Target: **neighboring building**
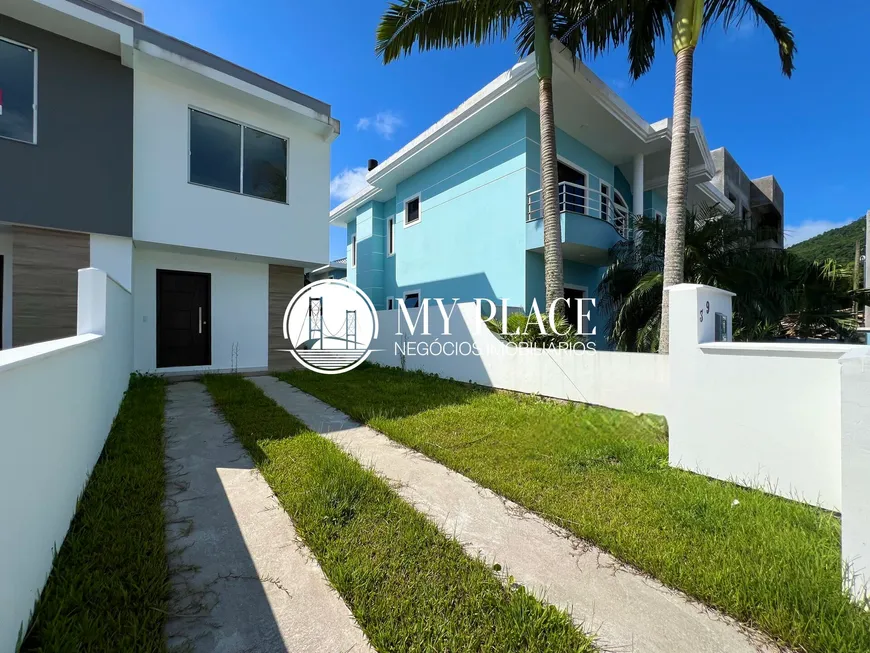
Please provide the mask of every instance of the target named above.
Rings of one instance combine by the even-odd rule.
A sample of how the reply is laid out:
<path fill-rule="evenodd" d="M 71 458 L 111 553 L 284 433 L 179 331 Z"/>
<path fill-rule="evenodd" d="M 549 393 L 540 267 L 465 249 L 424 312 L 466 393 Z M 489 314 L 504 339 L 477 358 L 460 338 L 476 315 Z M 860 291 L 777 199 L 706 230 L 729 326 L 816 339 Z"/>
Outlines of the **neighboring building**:
<path fill-rule="evenodd" d="M 134 367 L 139 370 L 264 369 L 286 363 L 280 320 L 288 300 L 303 286 L 303 270 L 327 259 L 330 145 L 340 129 L 326 104 L 145 26 L 141 11 L 114 0 L 7 0 L 0 8 L 0 83 L 3 95 L 0 122 L 0 255 L 2 273 L 2 345 L 7 348 L 76 334 L 76 270 L 90 265 L 103 269 L 134 296 Z"/>
<path fill-rule="evenodd" d="M 774 249 L 782 249 L 784 245 L 784 194 L 775 177 L 771 176 L 750 180 L 746 174 L 726 148 L 722 147 L 712 151 L 716 173 L 712 182 L 729 200 L 734 206 L 734 213 L 743 220 L 744 226 L 756 234 L 757 242 L 756 246 Z"/>
<path fill-rule="evenodd" d="M 533 300 L 544 306 L 544 269 L 539 163 L 538 85 L 533 59 L 527 57 L 384 162 L 369 171 L 367 188 L 331 212 L 333 224 L 347 224 L 348 279 L 366 292 L 378 308 L 391 308 L 400 297 L 411 305 L 426 297 L 507 300 L 510 306 L 529 308 Z M 632 235 L 633 215 L 644 214 L 664 220 L 671 134 L 669 120 L 648 124 L 585 66 L 555 51 L 554 88 L 566 297 L 595 296 L 612 245 Z M 721 204 L 730 210 L 733 206 L 711 181 L 716 169 L 700 123 L 694 119 L 691 127 L 688 202 Z M 603 320 L 595 313 L 591 325 L 598 327 L 598 344 L 603 344 Z"/>
<path fill-rule="evenodd" d="M 331 262 L 327 265 L 317 268 L 308 272 L 306 276 L 309 283 L 325 279 L 345 279 L 347 275 L 347 258 L 342 258 Z"/>

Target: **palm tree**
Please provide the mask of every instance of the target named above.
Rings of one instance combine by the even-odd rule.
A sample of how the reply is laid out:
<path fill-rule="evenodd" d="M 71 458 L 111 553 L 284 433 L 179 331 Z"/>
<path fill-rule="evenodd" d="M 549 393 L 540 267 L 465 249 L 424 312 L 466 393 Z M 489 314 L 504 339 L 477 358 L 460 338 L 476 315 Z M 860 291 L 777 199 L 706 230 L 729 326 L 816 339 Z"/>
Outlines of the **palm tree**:
<path fill-rule="evenodd" d="M 753 248 L 754 234 L 743 227 L 740 220 L 716 207 L 701 206 L 685 215 L 685 277 L 688 282 L 712 285 L 737 293 L 734 299 L 733 331 L 735 339 L 756 341 L 791 337 L 848 340 L 853 337 L 857 323 L 848 311 L 852 298 L 848 271 L 832 262 L 806 262 L 788 251 Z M 607 318 L 606 337 L 617 350 L 652 352 L 658 350 L 661 328 L 665 249 L 665 226 L 642 216 L 635 222 L 637 240 L 618 244 L 612 249 L 613 261 L 606 271 L 598 288 L 601 307 Z"/>
<path fill-rule="evenodd" d="M 389 6 L 378 25 L 376 53 L 387 63 L 409 54 L 415 45 L 420 51 L 459 47 L 469 44 L 477 45 L 508 38 L 516 28 L 516 45 L 521 57 L 534 51 L 539 82 L 539 97 L 541 164 L 541 190 L 543 215 L 546 303 L 548 308 L 564 295 L 561 223 L 558 208 L 558 179 L 552 80 L 553 68 L 551 39 L 559 39 L 578 57 L 584 49 L 583 31 L 577 28 L 576 11 L 579 1 L 557 0 L 398 0 Z M 566 35 L 569 26 L 575 27 Z"/>
<path fill-rule="evenodd" d="M 676 64 L 671 146 L 667 198 L 666 242 L 663 275 L 664 289 L 684 281 L 684 246 L 686 206 L 694 55 L 701 33 L 718 23 L 726 29 L 737 26 L 748 16 L 767 27 L 777 43 L 783 74 L 790 77 L 794 69 L 795 44 L 792 32 L 779 16 L 758 0 L 584 0 L 581 13 L 591 14 L 596 19 L 584 21 L 587 42 L 594 45 L 596 52 L 602 51 L 602 43 L 627 44 L 631 75 L 635 80 L 646 73 L 652 65 L 657 44 L 665 37 L 670 25 Z M 659 352 L 667 353 L 669 302 L 667 292 L 663 294 Z"/>

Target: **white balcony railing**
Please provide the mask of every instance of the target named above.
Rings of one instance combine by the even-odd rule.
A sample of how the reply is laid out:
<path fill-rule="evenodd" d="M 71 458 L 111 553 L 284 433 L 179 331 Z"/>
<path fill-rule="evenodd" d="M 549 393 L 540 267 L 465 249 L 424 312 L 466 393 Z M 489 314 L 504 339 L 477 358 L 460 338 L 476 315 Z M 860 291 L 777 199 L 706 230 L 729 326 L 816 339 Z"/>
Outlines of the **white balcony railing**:
<path fill-rule="evenodd" d="M 630 213 L 628 207 L 624 205 L 620 199 L 605 194 L 598 190 L 570 182 L 561 182 L 558 186 L 559 213 L 572 213 L 600 219 L 612 225 L 622 238 L 630 238 Z M 527 221 L 532 222 L 543 218 L 543 212 L 541 190 L 537 190 L 528 194 Z"/>

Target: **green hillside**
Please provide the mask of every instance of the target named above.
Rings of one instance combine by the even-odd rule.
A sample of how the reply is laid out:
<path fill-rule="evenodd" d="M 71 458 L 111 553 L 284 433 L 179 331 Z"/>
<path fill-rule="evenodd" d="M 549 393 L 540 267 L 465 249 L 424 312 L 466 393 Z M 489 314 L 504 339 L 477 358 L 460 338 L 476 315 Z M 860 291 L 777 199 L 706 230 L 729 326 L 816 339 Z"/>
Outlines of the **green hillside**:
<path fill-rule="evenodd" d="M 863 254 L 865 239 L 865 218 L 861 217 L 855 221 L 842 227 L 830 230 L 807 240 L 787 248 L 789 251 L 807 260 L 821 260 L 833 258 L 840 265 L 851 265 L 854 260 L 855 241 L 861 241 Z"/>

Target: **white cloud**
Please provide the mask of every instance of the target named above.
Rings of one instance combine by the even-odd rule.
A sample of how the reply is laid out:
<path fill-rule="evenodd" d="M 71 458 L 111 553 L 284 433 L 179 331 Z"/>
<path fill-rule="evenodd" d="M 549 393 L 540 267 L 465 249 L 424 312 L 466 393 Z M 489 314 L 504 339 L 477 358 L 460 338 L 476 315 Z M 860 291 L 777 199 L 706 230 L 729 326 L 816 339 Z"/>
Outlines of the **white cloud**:
<path fill-rule="evenodd" d="M 616 78 L 612 78 L 610 84 L 613 88 L 619 91 L 626 90 L 630 85 L 627 80 Z"/>
<path fill-rule="evenodd" d="M 854 221 L 853 217 L 841 221 L 821 220 L 808 220 L 794 227 L 786 227 L 785 232 L 785 243 L 786 247 L 799 243 L 829 230 L 841 227 Z"/>
<path fill-rule="evenodd" d="M 395 133 L 404 123 L 398 115 L 391 111 L 378 112 L 374 117 L 364 117 L 360 118 L 356 126 L 357 130 L 365 131 L 372 129 L 389 141 Z"/>
<path fill-rule="evenodd" d="M 330 195 L 332 199 L 342 203 L 355 195 L 367 186 L 366 179 L 367 169 L 363 166 L 350 169 L 345 169 L 334 177 L 330 182 Z"/>

